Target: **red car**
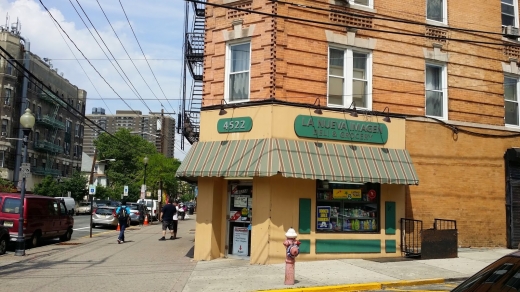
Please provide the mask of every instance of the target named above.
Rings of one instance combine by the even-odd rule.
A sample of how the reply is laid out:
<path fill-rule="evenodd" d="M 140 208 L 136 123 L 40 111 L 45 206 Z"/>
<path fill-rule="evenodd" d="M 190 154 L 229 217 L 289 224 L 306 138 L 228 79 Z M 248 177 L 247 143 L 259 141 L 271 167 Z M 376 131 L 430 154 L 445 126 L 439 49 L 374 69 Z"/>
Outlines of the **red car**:
<path fill-rule="evenodd" d="M 74 222 L 72 215 L 73 210 L 67 211 L 64 202 L 56 198 L 36 195 L 25 195 L 24 206 L 24 224 L 23 228 L 25 240 L 30 240 L 31 245 L 36 248 L 40 243 L 41 239 L 59 238 L 63 241 L 69 241 L 72 235 Z M 0 222 L 3 222 L 3 226 L 9 229 L 10 241 L 16 241 L 18 233 L 20 202 L 20 194 L 16 193 L 0 193 Z"/>

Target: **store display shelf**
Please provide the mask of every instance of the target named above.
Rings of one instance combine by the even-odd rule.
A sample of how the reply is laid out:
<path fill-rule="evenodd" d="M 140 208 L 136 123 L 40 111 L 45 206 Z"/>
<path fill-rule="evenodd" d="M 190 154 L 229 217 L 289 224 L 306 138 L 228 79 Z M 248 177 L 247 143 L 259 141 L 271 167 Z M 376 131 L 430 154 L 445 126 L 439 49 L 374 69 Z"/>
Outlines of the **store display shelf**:
<path fill-rule="evenodd" d="M 366 220 L 377 219 L 374 217 L 356 217 L 341 215 L 340 213 L 340 216 L 344 217 L 342 218 L 351 219 L 355 219 Z"/>
<path fill-rule="evenodd" d="M 365 201 L 352 201 L 345 199 L 329 199 L 331 200 L 323 199 L 317 199 L 317 202 L 343 202 L 349 204 L 377 204 L 377 202 Z"/>

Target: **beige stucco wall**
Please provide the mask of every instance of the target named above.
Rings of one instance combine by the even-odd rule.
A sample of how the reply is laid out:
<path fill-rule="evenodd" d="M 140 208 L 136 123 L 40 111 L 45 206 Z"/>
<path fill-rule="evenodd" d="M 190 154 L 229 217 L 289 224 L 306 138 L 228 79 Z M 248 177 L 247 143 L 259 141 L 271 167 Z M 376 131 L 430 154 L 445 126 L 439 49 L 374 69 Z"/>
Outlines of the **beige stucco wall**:
<path fill-rule="evenodd" d="M 299 115 L 310 115 L 314 116 L 368 122 L 382 123 L 386 125 L 388 129 L 389 135 L 387 143 L 383 144 L 371 144 L 356 142 L 352 142 L 320 139 L 324 142 L 337 143 L 348 143 L 353 145 L 377 147 L 385 147 L 399 149 L 405 149 L 405 119 L 392 118 L 391 123 L 384 123 L 381 116 L 363 115 L 359 114 L 359 117 L 353 117 L 346 113 L 324 110 L 322 115 L 318 115 L 314 113 L 314 109 L 274 104 L 266 105 L 252 106 L 226 109 L 227 114 L 220 116 L 219 109 L 215 110 L 206 110 L 201 112 L 201 125 L 200 141 L 214 141 L 277 138 L 296 140 L 300 139 L 313 140 L 316 139 L 301 138 L 296 135 L 294 128 L 294 120 Z M 218 119 L 238 117 L 252 117 L 253 122 L 253 126 L 250 132 L 234 133 L 218 133 L 217 128 Z"/>

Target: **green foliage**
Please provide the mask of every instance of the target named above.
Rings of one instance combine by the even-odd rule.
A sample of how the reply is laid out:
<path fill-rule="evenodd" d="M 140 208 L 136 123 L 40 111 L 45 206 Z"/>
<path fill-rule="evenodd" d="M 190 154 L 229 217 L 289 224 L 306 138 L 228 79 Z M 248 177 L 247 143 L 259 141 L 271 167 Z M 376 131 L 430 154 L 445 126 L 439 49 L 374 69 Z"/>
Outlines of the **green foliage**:
<path fill-rule="evenodd" d="M 60 185 L 56 180 L 56 179 L 49 175 L 44 178 L 41 183 L 38 184 L 34 186 L 33 192 L 38 195 L 48 196 L 53 197 L 58 197 L 63 196 L 62 189 Z"/>
<path fill-rule="evenodd" d="M 9 193 L 13 193 L 17 192 L 17 190 L 12 181 L 5 179 L 0 179 L 0 192 Z"/>
<path fill-rule="evenodd" d="M 69 179 L 65 179 L 61 186 L 63 190 L 64 195 L 62 196 L 67 196 L 67 192 L 70 191 L 71 193 L 71 197 L 78 201 L 82 201 L 84 197 L 88 194 L 87 185 L 87 178 L 80 173 L 82 172 L 74 171 Z"/>
<path fill-rule="evenodd" d="M 163 181 L 163 190 L 168 194 L 175 194 L 177 189 L 178 181 L 175 176 L 177 169 L 180 165 L 180 160 L 173 158 L 167 158 L 163 155 L 157 152 L 155 145 L 135 134 L 131 134 L 129 130 L 125 129 L 120 129 L 114 134 L 115 138 L 103 133 L 94 141 L 98 154 L 97 160 L 110 159 L 116 160 L 108 163 L 105 171 L 109 183 L 106 194 L 111 198 L 119 200 L 126 184 L 129 188 L 129 195 L 125 200 L 136 202 L 140 197 L 141 186 L 144 182 L 145 170 L 143 159 L 146 155 L 149 159 L 146 169 L 146 179 L 147 191 L 152 193 L 153 198 L 157 198 L 157 191 L 160 186 L 160 181 Z M 99 197 L 98 193 L 96 189 L 96 197 Z"/>

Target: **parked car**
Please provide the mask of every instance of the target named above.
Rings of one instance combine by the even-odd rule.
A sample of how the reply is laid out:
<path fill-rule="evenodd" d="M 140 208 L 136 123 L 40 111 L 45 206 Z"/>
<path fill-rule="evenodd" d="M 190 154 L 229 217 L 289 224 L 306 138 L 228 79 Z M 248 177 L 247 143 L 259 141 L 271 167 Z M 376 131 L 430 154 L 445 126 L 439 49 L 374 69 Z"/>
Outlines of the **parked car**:
<path fill-rule="evenodd" d="M 79 202 L 79 203 L 75 210 L 76 210 L 76 214 L 90 214 L 91 212 L 91 206 L 90 202 Z M 93 207 L 94 209 L 98 207 L 96 203 L 97 202 L 93 202 Z"/>
<path fill-rule="evenodd" d="M 68 211 L 72 210 L 73 214 L 74 215 L 75 215 L 75 211 L 76 203 L 74 199 L 70 197 L 57 197 L 55 198 L 63 200 Z"/>
<path fill-rule="evenodd" d="M 70 240 L 73 232 L 74 219 L 72 216 L 73 210 L 68 211 L 64 202 L 56 198 L 29 194 L 24 197 L 24 225 L 23 227 L 25 240 L 30 240 L 30 243 L 34 248 L 40 244 L 41 239 L 47 239 L 59 237 L 61 241 L 66 241 Z M 16 241 L 18 233 L 19 217 L 21 202 L 19 193 L 0 193 L 0 221 L 4 221 L 3 226 L 9 228 L 10 241 Z"/>
<path fill-rule="evenodd" d="M 0 255 L 5 254 L 7 247 L 8 244 L 10 240 L 10 237 L 8 228 L 4 227 L 2 222 L 2 224 L 0 224 Z"/>
<path fill-rule="evenodd" d="M 479 291 L 518 291 L 520 288 L 520 251 L 517 251 L 504 256 L 489 265 L 466 280 L 457 286 L 452 292 Z"/>
<path fill-rule="evenodd" d="M 130 215 L 129 215 L 131 222 L 132 223 L 139 224 L 139 217 L 140 213 L 139 210 L 139 206 L 136 204 L 129 204 L 131 205 L 126 205 L 130 210 Z"/>
<path fill-rule="evenodd" d="M 116 213 L 116 207 L 112 207 L 102 206 L 104 207 L 99 207 L 94 210 L 92 217 L 92 227 L 99 226 L 106 226 L 117 227 L 118 225 L 118 219 Z"/>
<path fill-rule="evenodd" d="M 158 211 L 158 200 L 153 199 L 141 199 L 136 202 L 141 203 L 142 203 L 146 205 L 149 210 L 150 208 L 152 217 L 155 221 L 157 219 L 159 214 L 157 213 Z"/>

